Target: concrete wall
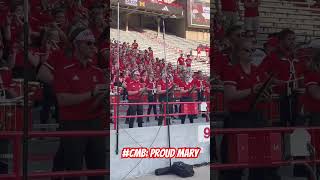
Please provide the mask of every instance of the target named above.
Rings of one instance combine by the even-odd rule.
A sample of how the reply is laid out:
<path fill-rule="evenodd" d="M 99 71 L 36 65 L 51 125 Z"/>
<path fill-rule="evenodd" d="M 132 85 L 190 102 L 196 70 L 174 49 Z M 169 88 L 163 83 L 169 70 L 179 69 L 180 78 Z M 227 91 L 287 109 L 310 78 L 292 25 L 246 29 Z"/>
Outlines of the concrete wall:
<path fill-rule="evenodd" d="M 186 30 L 186 39 L 198 41 L 207 41 L 209 45 L 210 39 L 210 35 L 209 30 L 201 30 L 193 29 L 190 29 Z"/>
<path fill-rule="evenodd" d="M 182 38 L 186 38 L 186 30 L 185 26 L 186 28 L 186 23 L 184 19 L 167 19 L 166 22 L 167 22 L 166 25 L 166 29 L 168 33 L 173 34 Z"/>
<path fill-rule="evenodd" d="M 131 170 L 133 171 L 126 178 L 139 177 L 148 174 L 154 174 L 155 169 L 169 166 L 169 159 L 143 159 L 139 165 L 133 170 L 136 165 L 141 159 L 121 159 L 120 152 L 117 156 L 115 153 L 116 145 L 116 131 L 111 129 L 110 150 L 110 160 L 111 180 L 116 180 L 123 179 Z M 202 149 L 198 159 L 172 159 L 172 162 L 178 161 L 182 161 L 189 164 L 197 164 L 210 161 L 210 143 L 198 143 L 198 125 L 209 125 L 209 123 L 200 124 L 199 122 L 195 124 L 177 125 L 170 126 L 171 138 L 171 147 L 177 148 L 180 147 L 201 147 Z M 159 134 L 151 147 L 168 147 L 167 127 L 161 126 L 161 129 L 158 125 L 153 127 L 146 127 L 130 129 L 123 129 L 119 130 L 119 151 L 121 152 L 122 148 L 127 147 L 141 147 L 135 142 L 138 142 L 141 146 L 146 147 L 150 147 L 159 129 Z"/>

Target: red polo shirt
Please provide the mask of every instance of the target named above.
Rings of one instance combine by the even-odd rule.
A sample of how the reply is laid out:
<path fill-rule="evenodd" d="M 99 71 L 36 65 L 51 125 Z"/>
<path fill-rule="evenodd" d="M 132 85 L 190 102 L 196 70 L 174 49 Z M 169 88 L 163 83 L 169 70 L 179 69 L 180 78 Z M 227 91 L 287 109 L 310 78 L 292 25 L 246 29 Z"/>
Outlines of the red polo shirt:
<path fill-rule="evenodd" d="M 150 89 L 155 89 L 156 87 L 156 82 L 153 80 L 151 80 L 147 79 L 146 83 L 146 87 Z"/>
<path fill-rule="evenodd" d="M 224 80 L 225 85 L 230 85 L 235 86 L 237 90 L 243 90 L 252 88 L 256 84 L 262 82 L 263 82 L 262 76 L 260 75 L 259 74 L 256 67 L 252 65 L 251 68 L 251 72 L 250 74 L 246 74 L 243 70 L 240 64 L 238 64 L 228 69 L 225 78 L 225 82 Z M 243 99 L 237 100 L 233 100 L 227 103 L 228 109 L 229 111 L 234 112 L 247 112 L 250 110 L 250 106 L 254 99 L 254 95 L 252 94 Z"/>
<path fill-rule="evenodd" d="M 184 58 L 183 57 L 179 57 L 177 61 L 179 65 L 185 66 L 183 65 L 185 65 Z"/>
<path fill-rule="evenodd" d="M 127 85 L 127 91 L 139 91 L 142 87 L 143 89 L 143 84 L 139 81 L 141 80 L 130 80 L 128 84 Z M 131 100 L 138 100 L 143 99 L 141 98 L 143 97 L 138 94 L 134 95 L 128 95 L 128 99 Z"/>
<path fill-rule="evenodd" d="M 316 85 L 320 86 L 320 73 L 318 72 L 309 72 L 305 74 L 305 78 L 304 80 L 306 88 L 305 99 L 304 97 L 305 110 L 308 112 L 314 112 L 319 113 L 320 111 L 320 100 L 318 100 L 314 98 L 309 94 L 308 89 L 311 85 Z"/>
<path fill-rule="evenodd" d="M 298 59 L 292 58 L 289 56 L 280 56 L 276 53 L 278 52 L 273 52 L 263 60 L 262 64 L 259 67 L 261 72 L 272 72 L 275 74 L 275 78 L 279 80 L 286 81 L 296 78 L 296 79 L 302 77 L 306 70 L 306 66 L 305 62 Z M 276 93 L 282 94 L 286 92 L 286 87 L 287 87 L 286 83 L 285 83 L 278 86 L 274 89 Z M 292 74 L 289 74 L 291 70 Z"/>
<path fill-rule="evenodd" d="M 86 68 L 75 59 L 75 63 L 72 64 L 58 70 L 59 71 L 55 74 L 54 85 L 55 91 L 57 94 L 61 93 L 80 94 L 92 91 L 97 84 L 106 84 L 105 76 L 102 70 L 90 64 Z M 78 104 L 69 106 L 65 106 L 59 105 L 59 113 L 61 120 L 89 120 L 96 119 L 100 117 L 104 114 L 104 109 L 103 104 L 94 112 L 89 108 L 93 106 L 95 101 L 95 97 L 90 99 L 82 102 Z"/>
<path fill-rule="evenodd" d="M 255 17 L 259 16 L 259 13 L 258 6 L 256 7 L 245 7 L 245 9 L 244 16 L 247 17 Z M 256 2 L 256 0 L 245 0 L 245 2 Z"/>
<path fill-rule="evenodd" d="M 238 5 L 237 0 L 221 0 L 221 9 L 222 11 L 235 12 L 238 10 Z"/>

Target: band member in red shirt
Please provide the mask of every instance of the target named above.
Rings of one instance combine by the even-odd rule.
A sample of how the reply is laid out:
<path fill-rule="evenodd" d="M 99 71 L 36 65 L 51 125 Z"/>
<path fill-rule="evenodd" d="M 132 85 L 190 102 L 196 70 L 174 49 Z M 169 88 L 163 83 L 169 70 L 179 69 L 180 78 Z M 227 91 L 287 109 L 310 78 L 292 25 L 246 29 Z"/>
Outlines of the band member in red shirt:
<path fill-rule="evenodd" d="M 311 118 L 309 122 L 310 127 L 311 126 L 320 126 L 320 75 L 320 51 L 316 52 L 308 68 L 309 72 L 305 74 L 305 78 L 304 80 L 306 88 L 306 92 L 304 100 L 305 110 L 307 112 L 311 114 Z"/>
<path fill-rule="evenodd" d="M 198 100 L 199 101 L 206 101 L 205 97 L 205 93 L 208 86 L 207 82 L 206 81 L 203 76 L 202 71 L 198 71 L 197 79 L 195 80 L 195 84 L 197 88 Z"/>
<path fill-rule="evenodd" d="M 280 126 L 293 125 L 296 123 L 297 112 L 293 110 L 296 106 L 294 94 L 297 88 L 304 86 L 301 80 L 306 70 L 305 63 L 303 60 L 299 59 L 294 56 L 295 42 L 295 33 L 289 29 L 283 29 L 279 34 L 279 46 L 277 50 L 273 52 L 264 59 L 262 63 L 259 67 L 261 72 L 273 73 L 275 76 L 274 85 L 275 83 L 274 92 L 280 95 L 280 116 L 281 122 Z"/>
<path fill-rule="evenodd" d="M 195 87 L 195 82 L 191 76 L 191 75 L 192 74 L 188 73 L 182 77 L 182 81 L 180 82 L 179 86 L 181 93 L 181 97 L 180 102 L 195 102 L 194 101 L 193 97 L 192 99 L 192 94 L 196 88 Z M 193 119 L 195 119 L 195 115 L 189 114 L 188 117 L 190 121 L 190 123 L 193 123 Z M 184 124 L 185 122 L 186 115 L 182 115 L 180 116 L 181 122 L 181 124 Z M 180 113 L 182 113 L 182 109 L 184 105 L 185 104 L 181 103 L 180 109 Z"/>
<path fill-rule="evenodd" d="M 174 90 L 173 77 L 170 75 L 162 74 L 162 79 L 159 80 L 157 84 L 157 93 L 159 96 L 159 102 L 163 103 L 160 106 L 160 113 L 163 114 L 164 114 L 164 106 L 166 107 L 166 114 L 170 114 L 173 113 L 173 106 L 172 104 L 166 105 L 164 105 L 167 101 L 167 94 L 168 96 L 168 102 L 173 102 L 173 88 Z M 164 118 L 164 116 L 160 116 L 159 118 L 158 125 L 161 126 Z M 166 120 L 166 124 L 170 123 L 170 117 L 167 117 Z"/>
<path fill-rule="evenodd" d="M 61 128 L 62 131 L 93 130 L 104 130 L 102 117 L 105 115 L 105 108 L 103 103 L 107 92 L 106 90 L 109 86 L 107 85 L 103 71 L 90 64 L 90 59 L 94 56 L 96 49 L 94 45 L 95 41 L 94 35 L 92 33 L 89 29 L 76 29 L 71 34 L 74 50 L 73 63 L 62 68 L 55 73 L 54 82 L 54 88 L 57 95 Z M 61 140 L 61 147 L 63 150 L 65 170 L 81 170 L 83 167 L 83 158 L 86 157 L 86 164 L 88 169 L 106 169 L 106 154 L 105 149 L 106 145 L 104 137 L 63 137 Z M 88 179 L 97 180 L 103 180 L 104 176 L 95 176 Z M 68 180 L 77 180 L 81 178 L 64 178 Z"/>
<path fill-rule="evenodd" d="M 255 66 L 251 64 L 251 55 L 253 51 L 253 47 L 251 42 L 246 40 L 242 40 L 244 41 L 236 47 L 235 54 L 239 59 L 239 63 L 229 68 L 224 81 L 225 85 L 225 97 L 226 109 L 230 114 L 230 118 L 226 119 L 224 126 L 226 128 L 242 128 L 263 127 L 266 123 L 261 117 L 261 107 L 257 106 L 258 107 L 252 109 L 251 105 L 255 99 L 255 95 L 259 90 L 264 80 L 263 77 Z M 242 175 L 242 170 L 226 170 L 221 172 L 222 179 L 235 180 L 240 180 Z M 250 169 L 249 174 L 249 180 L 263 179 L 267 175 L 263 174 L 264 169 L 254 168 L 256 169 Z M 223 162 L 226 163 L 228 162 L 228 144 L 226 143 L 228 139 L 224 138 L 221 149 Z"/>
<path fill-rule="evenodd" d="M 146 87 L 147 85 L 148 95 L 148 102 L 154 103 L 152 102 L 157 102 L 156 92 L 157 88 L 157 83 L 154 78 L 154 76 L 153 74 L 149 74 L 149 76 L 147 80 Z M 150 115 L 152 109 L 153 109 L 153 113 L 156 115 L 155 120 L 158 120 L 157 114 L 157 110 L 156 107 L 158 107 L 154 104 L 155 105 L 149 105 L 148 109 L 147 114 Z M 147 117 L 147 122 L 149 122 L 150 117 Z"/>
<path fill-rule="evenodd" d="M 135 70 L 132 73 L 132 80 L 127 84 L 128 98 L 129 103 L 139 103 L 143 102 L 142 97 L 143 93 L 144 95 L 146 91 L 147 90 L 140 81 L 140 75 L 139 71 Z M 143 115 L 143 105 L 139 105 L 133 104 L 131 105 L 129 105 L 129 116 L 142 115 Z M 135 118 L 134 117 L 130 117 L 132 118 L 129 118 L 129 128 L 133 128 L 134 126 L 134 122 Z M 142 127 L 142 123 L 143 123 L 142 119 L 144 119 L 141 117 L 137 117 L 138 127 Z"/>

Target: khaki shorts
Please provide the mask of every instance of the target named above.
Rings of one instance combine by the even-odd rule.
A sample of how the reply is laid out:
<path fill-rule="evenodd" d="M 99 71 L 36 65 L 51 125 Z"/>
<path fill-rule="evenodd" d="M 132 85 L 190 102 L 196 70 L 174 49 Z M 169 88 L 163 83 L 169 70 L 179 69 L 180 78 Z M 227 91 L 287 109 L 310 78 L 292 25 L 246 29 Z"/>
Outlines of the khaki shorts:
<path fill-rule="evenodd" d="M 246 31 L 258 31 L 259 29 L 259 17 L 245 17 L 244 20 L 244 27 Z"/>

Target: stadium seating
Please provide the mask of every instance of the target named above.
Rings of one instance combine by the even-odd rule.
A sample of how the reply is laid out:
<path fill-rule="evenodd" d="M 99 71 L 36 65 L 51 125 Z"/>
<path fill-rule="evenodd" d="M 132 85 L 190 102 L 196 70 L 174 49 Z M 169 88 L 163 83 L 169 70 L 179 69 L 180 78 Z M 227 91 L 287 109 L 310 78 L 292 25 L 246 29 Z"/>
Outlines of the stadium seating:
<path fill-rule="evenodd" d="M 125 32 L 127 31 L 120 30 L 120 41 L 123 42 L 123 41 L 132 43 L 134 39 L 137 40 L 139 44 L 139 49 L 144 50 L 148 48 L 148 47 L 152 47 L 155 57 L 164 58 L 164 49 L 162 35 L 161 38 L 157 38 L 157 32 L 155 31 L 145 29 L 143 32 L 131 31 Z M 195 50 L 199 44 L 209 44 L 209 42 L 200 42 L 188 40 L 172 35 L 166 34 L 166 56 L 167 62 L 173 63 L 172 65 L 176 66 L 177 60 L 181 52 L 185 54 L 190 54 L 190 50 Z M 194 60 L 192 63 L 192 71 L 202 70 L 204 74 L 209 74 L 210 64 L 207 60 L 203 61 L 198 61 Z M 110 28 L 110 35 L 111 39 L 117 39 L 117 29 Z"/>
<path fill-rule="evenodd" d="M 284 28 L 291 28 L 296 32 L 297 36 L 297 43 L 305 43 L 312 39 L 319 38 L 320 34 L 318 30 L 320 26 L 320 19 L 319 12 L 320 14 L 320 9 L 312 8 L 310 7 L 316 2 L 305 0 L 298 1 L 270 0 L 262 0 L 259 10 L 260 16 L 260 31 L 258 37 L 259 44 L 263 44 L 267 38 L 267 34 L 277 32 Z M 243 5 L 241 2 L 240 9 L 243 13 Z M 243 24 L 243 22 L 239 22 L 239 26 Z M 215 8 L 213 4 L 213 12 Z"/>

